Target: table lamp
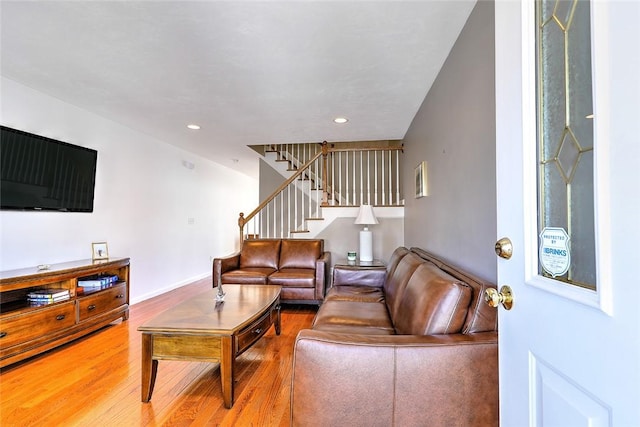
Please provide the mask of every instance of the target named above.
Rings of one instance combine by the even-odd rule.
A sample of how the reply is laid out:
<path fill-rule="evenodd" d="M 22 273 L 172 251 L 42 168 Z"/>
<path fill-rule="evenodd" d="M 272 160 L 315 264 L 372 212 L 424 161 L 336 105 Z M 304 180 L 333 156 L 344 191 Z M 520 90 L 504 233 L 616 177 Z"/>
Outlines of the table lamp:
<path fill-rule="evenodd" d="M 373 261 L 373 252 L 372 231 L 368 230 L 368 225 L 378 224 L 378 220 L 375 216 L 373 208 L 371 205 L 361 205 L 359 211 L 358 215 L 354 223 L 360 225 L 364 225 L 364 229 L 360 231 L 360 261 Z"/>

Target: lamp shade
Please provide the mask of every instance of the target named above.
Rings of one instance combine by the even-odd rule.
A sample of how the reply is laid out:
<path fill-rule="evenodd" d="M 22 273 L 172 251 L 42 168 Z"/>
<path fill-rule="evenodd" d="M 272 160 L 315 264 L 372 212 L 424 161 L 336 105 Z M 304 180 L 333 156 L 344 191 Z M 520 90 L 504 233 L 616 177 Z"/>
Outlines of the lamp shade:
<path fill-rule="evenodd" d="M 378 221 L 374 213 L 373 206 L 369 205 L 361 205 L 359 211 L 358 215 L 354 223 L 360 225 L 367 225 L 378 224 Z"/>

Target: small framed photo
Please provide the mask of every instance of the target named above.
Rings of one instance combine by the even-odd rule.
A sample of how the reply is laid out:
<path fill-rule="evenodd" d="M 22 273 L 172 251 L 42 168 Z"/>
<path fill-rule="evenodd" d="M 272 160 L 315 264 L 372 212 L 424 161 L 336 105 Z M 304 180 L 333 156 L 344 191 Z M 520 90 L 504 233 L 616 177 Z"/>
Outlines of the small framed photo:
<path fill-rule="evenodd" d="M 92 259 L 95 260 L 109 259 L 108 250 L 107 243 L 105 242 L 96 242 L 92 243 Z"/>
<path fill-rule="evenodd" d="M 427 161 L 422 161 L 415 169 L 415 198 L 419 198 L 427 196 Z"/>

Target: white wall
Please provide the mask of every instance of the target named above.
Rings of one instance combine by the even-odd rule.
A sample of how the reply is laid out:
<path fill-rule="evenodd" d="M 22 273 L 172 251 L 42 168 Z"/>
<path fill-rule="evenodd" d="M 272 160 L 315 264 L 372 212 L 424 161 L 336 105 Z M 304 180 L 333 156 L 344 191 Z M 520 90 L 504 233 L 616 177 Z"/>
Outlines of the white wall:
<path fill-rule="evenodd" d="M 131 257 L 131 299 L 134 303 L 211 274 L 211 257 L 231 253 L 238 248 L 237 213 L 256 207 L 258 186 L 255 180 L 225 167 L 167 144 L 114 122 L 31 89 L 6 78 L 1 78 L 1 112 L 0 121 L 3 125 L 98 150 L 94 213 L 23 212 L 0 211 L 0 270 L 6 270 L 90 258 L 92 242 L 107 241 L 110 256 Z M 192 170 L 183 166 L 183 159 L 196 166 Z"/>

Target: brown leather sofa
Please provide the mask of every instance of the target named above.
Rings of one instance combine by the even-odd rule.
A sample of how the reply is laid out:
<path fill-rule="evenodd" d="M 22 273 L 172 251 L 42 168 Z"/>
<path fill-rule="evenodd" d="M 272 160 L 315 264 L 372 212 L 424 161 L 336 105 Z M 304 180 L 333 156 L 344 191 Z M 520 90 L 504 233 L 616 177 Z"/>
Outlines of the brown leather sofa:
<path fill-rule="evenodd" d="M 227 257 L 215 258 L 213 264 L 213 287 L 217 287 L 219 283 L 226 284 L 272 284 L 282 286 L 281 301 L 287 303 L 304 303 L 321 304 L 324 298 L 330 264 L 330 252 L 324 252 L 324 239 L 252 239 L 243 241 L 242 250 Z"/>
<path fill-rule="evenodd" d="M 402 247 L 395 250 L 385 270 L 334 269 L 334 282 L 309 329 L 300 331 L 295 343 L 291 395 L 291 426 L 365 425 L 370 426 L 498 426 L 498 358 L 496 310 L 483 303 L 484 291 L 493 285 L 475 277 L 418 248 L 407 249 Z"/>

